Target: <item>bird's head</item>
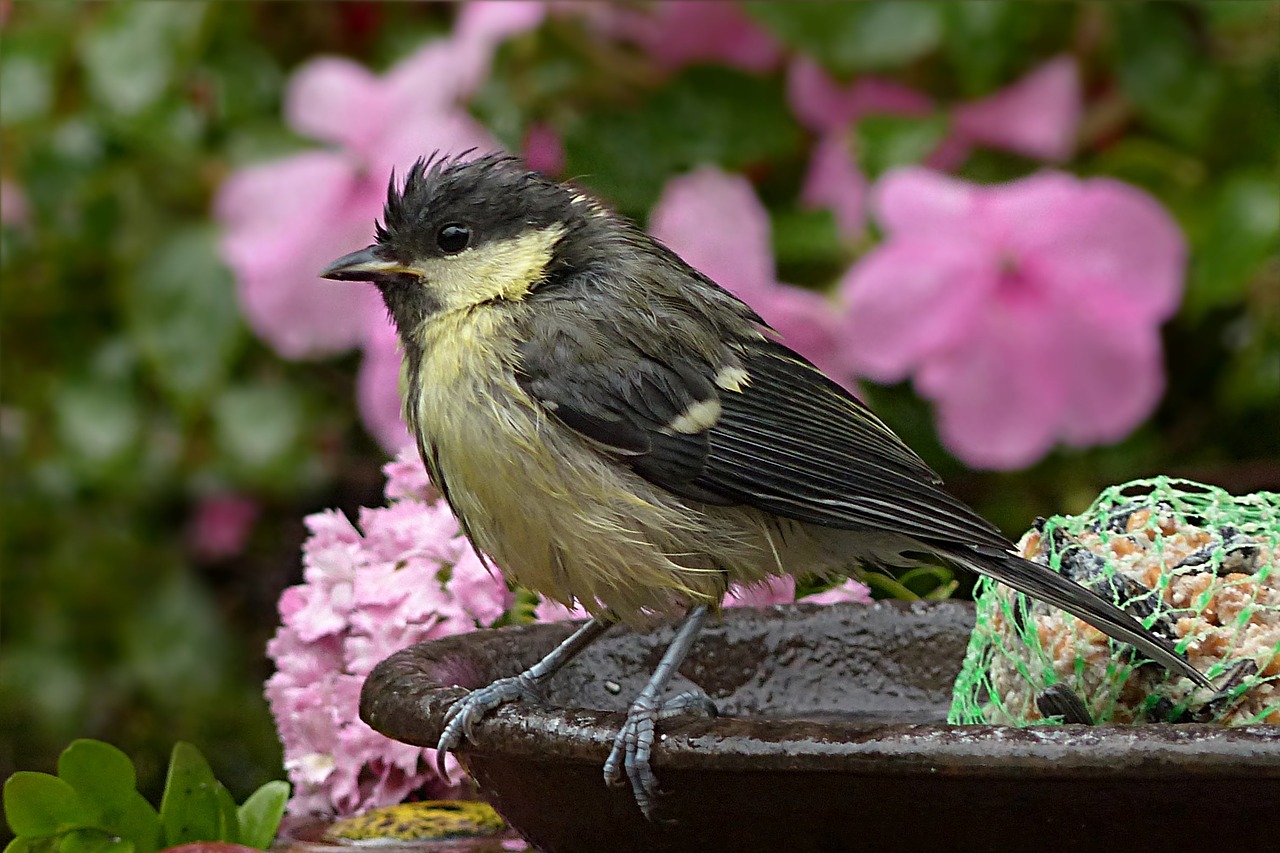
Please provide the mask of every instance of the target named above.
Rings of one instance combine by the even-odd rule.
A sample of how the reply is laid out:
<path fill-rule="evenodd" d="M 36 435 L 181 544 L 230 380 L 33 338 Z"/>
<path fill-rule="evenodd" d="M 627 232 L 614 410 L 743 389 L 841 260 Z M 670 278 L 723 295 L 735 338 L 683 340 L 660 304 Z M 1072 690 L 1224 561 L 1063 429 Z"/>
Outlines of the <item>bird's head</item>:
<path fill-rule="evenodd" d="M 548 277 L 556 263 L 564 261 L 569 244 L 579 240 L 587 223 L 605 214 L 592 200 L 570 188 L 529 170 L 513 157 L 493 154 L 465 162 L 458 158 L 420 159 L 407 173 L 401 186 L 393 176 L 376 243 L 336 260 L 319 274 L 336 281 L 369 281 L 378 285 L 402 334 L 431 314 L 464 308 L 499 299 L 521 299 Z"/>

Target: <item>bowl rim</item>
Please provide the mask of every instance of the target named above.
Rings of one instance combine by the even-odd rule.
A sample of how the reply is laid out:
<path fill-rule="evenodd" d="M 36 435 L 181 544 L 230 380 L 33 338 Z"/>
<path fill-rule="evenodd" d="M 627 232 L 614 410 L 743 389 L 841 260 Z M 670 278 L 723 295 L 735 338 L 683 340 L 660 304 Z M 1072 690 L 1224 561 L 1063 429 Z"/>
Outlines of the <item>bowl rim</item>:
<path fill-rule="evenodd" d="M 1175 772 L 1189 776 L 1243 776 L 1280 779 L 1280 725 L 1226 727 L 1212 724 L 1078 725 L 1029 726 L 872 723 L 846 720 L 819 721 L 760 716 L 723 716 L 712 719 L 664 721 L 654 748 L 654 764 L 668 770 L 755 772 L 801 771 L 904 775 L 944 773 L 985 778 L 1023 776 L 1033 769 L 1039 778 L 1058 779 L 1089 777 L 1159 778 Z M 397 741 L 434 748 L 448 706 L 469 691 L 442 683 L 443 673 L 462 673 L 477 684 L 524 668 L 510 652 L 513 634 L 535 659 L 568 635 L 578 623 L 534 623 L 451 636 L 421 643 L 396 653 L 374 667 L 361 694 L 361 716 L 372 728 Z M 500 707 L 480 721 L 460 752 L 600 766 L 608 754 L 625 712 L 524 703 Z M 820 609 L 844 608 L 869 620 L 910 618 L 971 603 L 943 601 L 824 605 L 780 605 L 769 608 L 725 610 L 724 619 L 796 618 Z"/>

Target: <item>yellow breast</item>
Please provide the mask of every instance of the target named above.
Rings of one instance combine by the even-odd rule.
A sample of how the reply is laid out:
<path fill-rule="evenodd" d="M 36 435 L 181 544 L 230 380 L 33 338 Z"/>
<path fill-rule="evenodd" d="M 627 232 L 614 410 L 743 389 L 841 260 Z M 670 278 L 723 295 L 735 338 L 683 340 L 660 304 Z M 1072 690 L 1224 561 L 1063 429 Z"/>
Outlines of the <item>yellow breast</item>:
<path fill-rule="evenodd" d="M 419 336 L 424 346 L 418 395 L 406 401 L 407 420 L 422 434 L 424 450 L 436 460 L 453 508 L 477 543 L 514 582 L 568 605 L 578 602 L 594 613 L 609 609 L 628 620 L 645 611 L 664 611 L 692 603 L 718 603 L 730 581 L 751 583 L 782 571 L 771 521 L 753 510 L 695 505 L 651 484 L 594 448 L 547 413 L 521 389 L 514 376 L 517 362 L 514 307 L 498 304 L 432 318 Z"/>

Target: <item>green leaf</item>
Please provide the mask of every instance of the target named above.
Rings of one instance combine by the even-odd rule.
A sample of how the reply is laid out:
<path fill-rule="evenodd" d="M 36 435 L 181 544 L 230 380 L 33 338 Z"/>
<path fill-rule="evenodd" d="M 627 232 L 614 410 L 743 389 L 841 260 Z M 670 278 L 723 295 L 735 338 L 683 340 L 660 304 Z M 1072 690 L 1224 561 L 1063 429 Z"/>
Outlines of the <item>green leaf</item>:
<path fill-rule="evenodd" d="M 825 284 L 837 280 L 848 265 L 848 254 L 832 213 L 827 209 L 810 210 L 791 208 L 783 208 L 772 213 L 772 240 L 779 281 Z"/>
<path fill-rule="evenodd" d="M 35 838 L 27 836 L 17 836 L 11 840 L 4 849 L 3 853 L 52 853 L 49 849 L 51 845 L 49 838 Z"/>
<path fill-rule="evenodd" d="M 862 579 L 867 584 L 875 599 L 918 600 L 919 596 L 903 585 L 896 579 L 886 574 L 875 571 L 867 571 Z"/>
<path fill-rule="evenodd" d="M 939 589 L 945 589 L 949 584 L 953 584 L 953 574 L 949 569 L 938 566 L 924 566 L 910 569 L 899 575 L 898 580 L 905 587 L 920 597 L 929 597 Z"/>
<path fill-rule="evenodd" d="M 61 837 L 58 853 L 107 853 L 108 850 L 119 851 L 121 844 L 104 830 L 95 828 L 75 830 L 67 833 Z"/>
<path fill-rule="evenodd" d="M 158 811 L 138 792 L 134 790 L 112 820 L 112 828 L 120 838 L 128 841 L 132 846 L 132 853 L 151 853 L 158 849 L 162 827 Z M 130 853 L 122 850 L 117 853 Z"/>
<path fill-rule="evenodd" d="M 891 168 L 919 163 L 935 149 L 949 131 L 945 117 L 915 118 L 896 116 L 868 116 L 857 123 L 855 131 L 855 147 L 860 166 L 870 179 L 875 179 Z"/>
<path fill-rule="evenodd" d="M 241 385 L 229 389 L 213 403 L 215 438 L 219 451 L 235 466 L 247 472 L 266 472 L 282 463 L 302 437 L 302 402 L 293 389 L 286 385 Z"/>
<path fill-rule="evenodd" d="M 1023 0 L 971 0 L 967 2 L 940 3 L 944 16 L 943 50 L 949 61 L 949 71 L 956 79 L 955 94 L 971 98 L 989 94 L 1027 72 L 1031 67 L 1063 49 L 1063 34 L 1075 28 L 1074 18 L 1081 14 L 1081 4 L 1063 3 L 1028 3 Z"/>
<path fill-rule="evenodd" d="M 109 3 L 93 27 L 88 29 L 79 46 L 80 59 L 85 68 L 85 78 L 91 95 L 108 113 L 129 116 L 137 114 L 155 103 L 176 80 L 179 57 L 193 46 L 197 38 L 208 6 L 198 2 L 168 3 Z"/>
<path fill-rule="evenodd" d="M 818 2 L 802 3 L 754 2 L 747 5 L 748 12 L 785 43 L 814 58 L 833 71 L 841 73 L 900 67 L 927 54 L 939 45 L 942 35 L 942 8 L 939 4 L 914 2 L 879 2 L 854 3 Z"/>
<path fill-rule="evenodd" d="M 62 753 L 58 763 L 58 775 L 72 786 L 85 801 L 96 804 L 105 811 L 123 808 L 136 791 L 136 774 L 133 763 L 125 753 L 111 745 L 97 740 L 79 739 L 71 743 Z"/>
<path fill-rule="evenodd" d="M 140 413 L 131 389 L 124 385 L 78 382 L 59 389 L 53 398 L 57 432 L 64 446 L 74 454 L 94 466 L 100 466 L 118 459 L 134 447 L 141 429 Z"/>
<path fill-rule="evenodd" d="M 1207 233 L 1197 242 L 1185 308 L 1190 315 L 1196 316 L 1208 309 L 1241 301 L 1256 274 L 1269 258 L 1275 257 L 1280 246 L 1280 189 L 1273 178 L 1262 172 L 1242 173 L 1233 174 L 1220 188 L 1212 206 Z"/>
<path fill-rule="evenodd" d="M 182 407 L 208 397 L 224 379 L 242 336 L 243 330 L 231 275 L 217 255 L 217 235 L 211 227 L 186 227 L 173 233 L 147 257 L 127 281 L 125 306 L 132 336 L 159 384 Z"/>
<path fill-rule="evenodd" d="M 1116 23 L 1114 53 L 1118 78 L 1124 91 L 1144 117 L 1153 127 L 1181 141 L 1198 147 L 1213 128 L 1212 116 L 1223 87 L 1221 74 L 1206 51 L 1199 46 L 1183 15 L 1183 10 L 1171 4 L 1115 4 L 1109 7 Z"/>
<path fill-rule="evenodd" d="M 220 782 L 214 789 L 214 794 L 218 811 L 217 840 L 238 843 L 240 836 L 240 829 L 236 805 L 230 793 Z"/>
<path fill-rule="evenodd" d="M 99 816 L 98 811 L 82 801 L 70 784 L 63 779 L 44 773 L 25 771 L 15 772 L 5 783 L 3 791 L 4 810 L 9 827 L 15 835 L 33 837 L 48 836 L 95 823 Z"/>
<path fill-rule="evenodd" d="M 787 107 L 781 83 L 720 67 L 691 67 L 639 106 L 602 112 L 567 129 L 565 144 L 568 173 L 582 176 L 583 183 L 629 213 L 637 214 L 648 208 L 657 197 L 666 178 L 708 163 L 734 170 L 796 151 L 800 142 L 800 131 Z"/>
<path fill-rule="evenodd" d="M 290 792 L 290 784 L 279 780 L 274 780 L 263 785 L 250 795 L 238 809 L 238 817 L 240 829 L 239 843 L 264 850 L 268 849 L 274 840 L 280 823 L 283 817 Z"/>
<path fill-rule="evenodd" d="M 222 787 L 215 777 L 207 761 L 194 745 L 179 741 L 172 751 L 160 812 L 166 847 L 190 842 L 221 840 L 222 810 L 216 790 Z"/>
<path fill-rule="evenodd" d="M 54 70 L 51 63 L 45 58 L 28 53 L 7 50 L 0 58 L 0 103 L 4 103 L 4 108 L 0 113 L 0 126 L 11 126 L 38 119 L 46 115 L 52 105 L 54 97 Z"/>

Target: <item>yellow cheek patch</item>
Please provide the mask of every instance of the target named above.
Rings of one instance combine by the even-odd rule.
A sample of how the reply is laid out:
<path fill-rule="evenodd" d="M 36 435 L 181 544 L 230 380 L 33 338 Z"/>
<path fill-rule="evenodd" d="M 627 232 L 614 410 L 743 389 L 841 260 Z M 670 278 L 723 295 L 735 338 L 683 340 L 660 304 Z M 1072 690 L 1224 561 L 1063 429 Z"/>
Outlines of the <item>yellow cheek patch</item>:
<path fill-rule="evenodd" d="M 523 298 L 545 275 L 553 256 L 554 247 L 565 232 L 564 226 L 555 225 L 545 229 L 531 231 L 514 238 L 467 249 L 457 255 L 431 259 L 415 265 L 415 272 L 423 277 L 423 284 L 435 294 L 445 311 L 463 309 L 496 299 L 518 300 Z"/>

